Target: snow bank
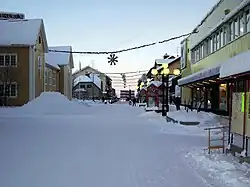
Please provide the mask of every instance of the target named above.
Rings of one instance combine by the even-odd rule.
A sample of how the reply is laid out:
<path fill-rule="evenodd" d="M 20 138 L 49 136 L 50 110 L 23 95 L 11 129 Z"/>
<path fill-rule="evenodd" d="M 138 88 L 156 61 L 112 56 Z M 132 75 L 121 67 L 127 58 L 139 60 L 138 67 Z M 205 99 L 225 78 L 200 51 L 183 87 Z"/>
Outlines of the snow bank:
<path fill-rule="evenodd" d="M 168 116 L 176 120 L 181 121 L 190 122 L 194 122 L 199 121 L 201 123 L 205 121 L 211 120 L 214 116 L 213 114 L 206 112 L 198 112 L 197 114 L 197 111 L 190 111 L 190 109 L 187 113 L 185 110 L 181 110 L 177 111 L 170 111 L 168 114 Z"/>
<path fill-rule="evenodd" d="M 213 153 L 209 155 L 205 152 L 200 149 L 195 150 L 195 149 L 186 154 L 185 157 L 188 161 L 192 168 L 198 171 L 205 179 L 210 180 L 212 179 L 217 181 L 221 183 L 221 186 L 234 187 L 249 187 L 250 185 L 250 165 L 245 163 L 241 164 L 239 162 L 236 158 L 230 155 L 223 155 L 220 153 Z"/>
<path fill-rule="evenodd" d="M 43 92 L 40 96 L 24 105 L 23 107 L 18 108 L 18 111 L 25 114 L 84 114 L 89 108 L 88 106 L 82 105 L 78 102 L 68 100 L 68 98 L 60 93 L 56 92 Z"/>

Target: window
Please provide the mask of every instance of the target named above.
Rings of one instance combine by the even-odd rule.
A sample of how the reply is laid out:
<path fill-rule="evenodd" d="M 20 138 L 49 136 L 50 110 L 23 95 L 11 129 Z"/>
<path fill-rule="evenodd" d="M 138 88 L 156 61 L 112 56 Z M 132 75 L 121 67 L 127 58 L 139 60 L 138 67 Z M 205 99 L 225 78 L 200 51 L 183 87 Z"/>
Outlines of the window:
<path fill-rule="evenodd" d="M 196 49 L 196 62 L 199 61 L 200 57 L 200 53 L 199 48 L 198 46 Z"/>
<path fill-rule="evenodd" d="M 17 85 L 18 84 L 14 83 L 10 85 L 10 96 L 12 97 L 16 97 L 17 95 Z"/>
<path fill-rule="evenodd" d="M 216 38 L 216 47 L 217 45 L 216 49 L 218 50 L 220 47 L 220 33 L 217 33 Z"/>
<path fill-rule="evenodd" d="M 224 45 L 224 33 L 223 28 L 220 32 L 220 47 L 223 47 Z"/>
<path fill-rule="evenodd" d="M 250 30 L 250 12 L 248 9 L 246 12 L 246 18 L 247 28 L 247 32 L 249 32 Z"/>
<path fill-rule="evenodd" d="M 17 62 L 16 55 L 10 55 L 10 59 L 11 57 L 10 62 L 11 66 L 16 66 L 17 64 Z"/>
<path fill-rule="evenodd" d="M 213 53 L 214 49 L 213 44 L 213 37 L 211 37 L 210 40 L 210 53 Z"/>
<path fill-rule="evenodd" d="M 4 66 L 5 62 L 4 64 L 4 55 L 0 55 L 0 66 Z"/>
<path fill-rule="evenodd" d="M 239 24 L 240 30 L 239 28 L 240 34 L 241 35 L 243 35 L 245 32 L 245 25 L 244 27 L 245 23 L 244 25 L 245 20 L 244 22 L 244 17 L 242 14 L 239 19 Z"/>
<path fill-rule="evenodd" d="M 91 85 L 87 85 L 87 88 L 91 88 L 93 86 Z"/>
<path fill-rule="evenodd" d="M 213 37 L 213 52 L 217 50 L 217 38 L 215 34 Z"/>
<path fill-rule="evenodd" d="M 2 84 L 0 84 L 0 96 L 4 96 L 4 85 Z"/>
<path fill-rule="evenodd" d="M 239 37 L 239 28 L 240 30 L 239 25 L 239 20 L 237 19 L 235 20 L 234 21 L 234 30 L 235 28 L 234 33 L 235 38 Z"/>
<path fill-rule="evenodd" d="M 229 41 L 230 34 L 229 30 L 229 26 L 226 26 L 224 29 L 224 38 L 223 36 L 224 40 L 224 45 L 226 45 Z"/>
<path fill-rule="evenodd" d="M 0 54 L 0 66 L 12 66 L 12 67 L 17 65 L 17 55 L 11 54 Z"/>
<path fill-rule="evenodd" d="M 201 44 L 200 53 L 200 59 L 204 58 L 204 44 L 205 43 Z"/>
<path fill-rule="evenodd" d="M 80 88 L 85 88 L 85 85 L 84 84 L 80 84 Z"/>
<path fill-rule="evenodd" d="M 44 76 L 45 81 L 45 85 L 47 85 L 48 81 L 48 68 L 45 67 L 45 78 Z"/>
<path fill-rule="evenodd" d="M 56 86 L 56 74 L 53 70 L 53 86 Z"/>
<path fill-rule="evenodd" d="M 6 85 L 2 84 L 0 86 L 0 96 L 4 96 L 15 97 L 17 96 L 17 83 L 13 83 L 9 84 L 4 84 Z"/>
<path fill-rule="evenodd" d="M 231 22 L 230 25 L 230 36 L 229 41 L 235 40 L 234 39 L 234 25 L 235 27 L 234 22 Z"/>
<path fill-rule="evenodd" d="M 49 75 L 48 81 L 49 85 L 52 85 L 52 71 L 49 69 L 48 73 Z"/>
<path fill-rule="evenodd" d="M 205 40 L 204 45 L 204 52 L 203 53 L 205 54 L 203 54 L 205 58 L 208 54 L 208 44 L 207 40 Z"/>
<path fill-rule="evenodd" d="M 194 56 L 195 58 L 195 54 L 193 50 L 191 53 L 191 60 L 193 64 L 195 61 Z"/>
<path fill-rule="evenodd" d="M 5 55 L 5 66 L 9 66 L 10 64 L 10 56 L 9 55 Z"/>

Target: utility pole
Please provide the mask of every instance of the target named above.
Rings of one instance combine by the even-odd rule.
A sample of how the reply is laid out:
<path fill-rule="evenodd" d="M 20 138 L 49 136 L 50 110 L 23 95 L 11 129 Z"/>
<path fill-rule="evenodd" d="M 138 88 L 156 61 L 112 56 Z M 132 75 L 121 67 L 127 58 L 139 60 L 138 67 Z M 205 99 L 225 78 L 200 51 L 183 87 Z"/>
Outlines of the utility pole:
<path fill-rule="evenodd" d="M 94 91 L 95 81 L 94 83 L 95 79 L 94 78 L 95 74 L 93 72 L 92 75 L 92 79 L 93 83 L 92 88 L 92 97 L 93 101 L 95 101 L 94 96 Z"/>

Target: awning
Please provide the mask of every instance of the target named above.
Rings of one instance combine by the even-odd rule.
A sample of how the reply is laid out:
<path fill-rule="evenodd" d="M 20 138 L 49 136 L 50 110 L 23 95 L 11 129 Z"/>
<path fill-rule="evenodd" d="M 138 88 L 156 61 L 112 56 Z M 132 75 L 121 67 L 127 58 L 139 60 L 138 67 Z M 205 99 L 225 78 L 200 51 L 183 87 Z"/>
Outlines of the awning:
<path fill-rule="evenodd" d="M 247 51 L 242 53 L 241 53 L 233 57 L 226 61 L 221 65 L 220 74 L 220 78 L 223 78 L 235 75 L 237 75 L 248 72 L 250 71 L 250 50 Z"/>
<path fill-rule="evenodd" d="M 222 66 L 218 65 L 220 66 L 213 67 L 208 69 L 204 69 L 198 72 L 192 74 L 188 76 L 182 78 L 178 80 L 178 85 L 181 86 L 191 83 L 202 80 L 218 75 L 219 75 L 220 71 L 220 67 Z"/>

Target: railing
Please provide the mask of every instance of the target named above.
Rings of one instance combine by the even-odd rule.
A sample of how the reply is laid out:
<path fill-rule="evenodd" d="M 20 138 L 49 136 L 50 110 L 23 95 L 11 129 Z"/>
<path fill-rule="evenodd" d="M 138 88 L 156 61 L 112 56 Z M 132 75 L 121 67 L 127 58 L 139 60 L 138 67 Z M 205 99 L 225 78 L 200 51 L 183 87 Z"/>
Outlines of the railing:
<path fill-rule="evenodd" d="M 211 152 L 211 150 L 218 149 L 222 149 L 222 152 L 225 153 L 225 142 L 227 141 L 228 133 L 228 126 L 218 126 L 220 127 L 215 127 L 205 128 L 204 130 L 208 131 L 208 146 L 207 151 L 208 149 L 208 154 L 212 153 Z M 215 137 L 217 138 L 212 138 L 213 135 L 218 135 Z M 212 133 L 213 131 L 213 134 Z"/>

